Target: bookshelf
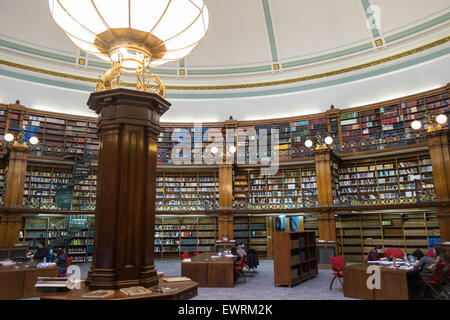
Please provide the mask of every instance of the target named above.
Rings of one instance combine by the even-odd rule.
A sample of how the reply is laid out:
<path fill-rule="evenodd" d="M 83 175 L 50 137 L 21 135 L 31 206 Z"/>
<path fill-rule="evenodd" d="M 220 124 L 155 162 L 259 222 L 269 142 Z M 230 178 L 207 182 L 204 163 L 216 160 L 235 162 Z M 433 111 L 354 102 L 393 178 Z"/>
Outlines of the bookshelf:
<path fill-rule="evenodd" d="M 96 197 L 97 185 L 97 177 L 95 169 L 91 169 L 90 175 L 85 179 L 80 181 L 74 186 L 73 199 L 73 210 L 95 210 Z"/>
<path fill-rule="evenodd" d="M 217 239 L 216 217 L 167 217 L 159 218 L 157 217 L 155 221 L 155 235 L 154 246 L 155 256 L 162 258 L 180 258 L 182 252 L 188 252 L 191 254 L 195 252 L 213 252 L 215 240 Z"/>
<path fill-rule="evenodd" d="M 237 243 L 244 242 L 248 244 L 250 248 L 256 250 L 259 256 L 266 257 L 267 255 L 267 236 L 268 232 L 267 227 L 268 225 L 266 217 L 248 216 L 234 216 L 233 235 L 234 239 Z"/>
<path fill-rule="evenodd" d="M 30 249 L 37 250 L 37 241 L 41 240 L 45 242 L 47 246 L 53 247 L 59 237 L 71 236 L 67 246 L 69 247 L 65 248 L 67 256 L 72 257 L 74 263 L 92 261 L 93 244 L 94 234 L 94 216 L 83 216 L 84 224 L 80 227 L 74 229 L 70 219 L 74 218 L 68 215 L 59 217 L 50 216 L 46 217 L 28 217 L 24 218 L 24 224 L 19 237 L 23 244 L 29 245 Z"/>
<path fill-rule="evenodd" d="M 274 281 L 275 285 L 286 285 L 290 287 L 294 285 L 317 276 L 318 272 L 317 250 L 314 232 L 304 231 L 306 232 L 275 232 L 273 235 L 273 248 L 274 270 Z"/>
<path fill-rule="evenodd" d="M 315 168 L 311 167 L 303 167 L 294 169 L 280 169 L 276 175 L 268 176 L 261 176 L 258 170 L 242 170 L 235 173 L 233 179 L 233 206 L 237 209 L 291 209 L 317 206 L 317 178 L 315 174 Z"/>
<path fill-rule="evenodd" d="M 339 215 L 336 221 L 336 230 L 338 246 L 341 255 L 344 255 L 345 260 L 351 262 L 362 262 L 366 258 L 369 251 L 373 249 L 375 245 L 381 245 L 385 251 L 386 248 L 401 248 L 409 254 L 416 249 L 420 249 L 425 253 L 432 244 L 438 241 L 440 235 L 439 230 L 437 214 L 434 212 L 415 212 L 413 213 L 391 213 Z"/>
<path fill-rule="evenodd" d="M 55 199 L 58 186 L 63 186 L 67 185 L 71 182 L 72 174 L 72 168 L 67 166 L 46 165 L 42 164 L 29 163 L 26 174 L 24 188 L 24 206 L 29 208 L 52 209 L 58 209 Z M 72 210 L 94 210 L 95 208 L 97 177 L 95 169 L 91 169 L 91 173 L 88 178 L 79 182 L 74 186 L 72 204 Z"/>
<path fill-rule="evenodd" d="M 343 164 L 339 169 L 339 191 L 338 189 L 339 201 L 334 205 L 350 206 L 373 205 L 406 204 L 412 204 L 422 202 L 431 202 L 435 196 L 431 161 L 427 153 L 414 156 L 403 157 L 399 157 L 375 161 L 371 160 Z"/>
<path fill-rule="evenodd" d="M 156 177 L 156 209 L 162 211 L 173 211 L 182 210 L 186 211 L 207 210 L 213 210 L 219 207 L 219 187 L 218 174 L 216 171 L 208 172 L 168 172 L 164 171 Z"/>

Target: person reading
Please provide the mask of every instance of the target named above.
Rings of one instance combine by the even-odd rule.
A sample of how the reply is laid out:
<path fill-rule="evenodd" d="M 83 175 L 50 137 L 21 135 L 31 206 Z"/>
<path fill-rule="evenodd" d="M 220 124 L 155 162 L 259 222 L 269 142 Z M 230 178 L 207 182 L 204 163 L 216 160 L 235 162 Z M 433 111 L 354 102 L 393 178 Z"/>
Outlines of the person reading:
<path fill-rule="evenodd" d="M 53 254 L 55 258 L 54 262 L 55 262 L 58 268 L 58 275 L 62 275 L 66 274 L 67 264 L 67 258 L 64 254 L 62 250 L 59 248 L 57 248 L 53 250 Z"/>
<path fill-rule="evenodd" d="M 48 248 L 46 247 L 44 241 L 40 240 L 37 243 L 37 250 L 35 254 L 34 255 L 30 255 L 28 256 L 36 260 L 42 260 L 49 261 L 50 257 L 50 252 Z"/>
<path fill-rule="evenodd" d="M 413 253 L 413 257 L 417 259 L 418 261 L 419 262 L 414 265 L 414 270 L 416 270 L 420 271 L 419 277 L 423 280 L 426 281 L 432 279 L 433 275 L 433 269 L 429 267 L 434 266 L 435 262 L 433 258 L 426 256 L 420 249 L 416 249 Z"/>

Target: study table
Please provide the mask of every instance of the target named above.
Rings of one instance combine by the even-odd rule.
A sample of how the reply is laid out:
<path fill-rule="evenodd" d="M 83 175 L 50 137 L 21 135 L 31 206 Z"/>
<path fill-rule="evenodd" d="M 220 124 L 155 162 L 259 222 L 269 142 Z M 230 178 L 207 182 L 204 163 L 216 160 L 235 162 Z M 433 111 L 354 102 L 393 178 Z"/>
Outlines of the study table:
<path fill-rule="evenodd" d="M 14 266 L 0 266 L 0 300 L 9 300 L 34 297 L 40 296 L 35 289 L 35 285 L 38 277 L 57 277 L 58 273 L 58 270 L 56 266 L 51 267 L 37 268 L 37 262 L 16 263 Z"/>
<path fill-rule="evenodd" d="M 228 257 L 222 256 L 216 259 L 210 258 L 217 255 L 216 253 L 207 252 L 198 255 L 191 258 L 191 261 L 182 261 L 181 266 L 181 275 L 189 278 L 196 282 L 198 282 L 200 287 L 234 287 L 234 264 L 237 258 L 236 256 L 232 257 Z"/>
<path fill-rule="evenodd" d="M 368 267 L 373 264 L 364 263 L 364 264 L 353 265 L 344 267 L 344 296 L 347 297 L 371 300 L 409 300 L 411 296 L 412 285 L 417 279 L 419 271 L 411 270 L 394 269 L 384 265 L 375 264 L 380 267 L 380 289 L 369 289 L 367 285 L 367 279 L 374 274 L 372 273 L 367 273 Z"/>

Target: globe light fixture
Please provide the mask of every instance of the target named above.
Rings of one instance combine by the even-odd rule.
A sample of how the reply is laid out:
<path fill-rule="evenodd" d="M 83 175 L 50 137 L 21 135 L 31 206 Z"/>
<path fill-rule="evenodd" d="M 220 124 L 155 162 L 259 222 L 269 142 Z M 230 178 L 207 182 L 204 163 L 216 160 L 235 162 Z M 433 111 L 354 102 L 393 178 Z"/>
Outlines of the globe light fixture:
<path fill-rule="evenodd" d="M 436 118 L 437 123 L 439 123 L 441 125 L 446 123 L 447 121 L 447 116 L 443 114 L 439 114 Z"/>
<path fill-rule="evenodd" d="M 155 92 L 164 97 L 165 93 L 165 88 L 160 79 L 150 71 L 150 67 L 159 66 L 168 62 L 181 59 L 189 54 L 206 34 L 208 29 L 209 17 L 207 8 L 203 0 L 54 0 L 49 0 L 49 7 L 51 16 L 54 21 L 79 48 L 100 58 L 111 63 L 112 67 L 101 75 L 96 91 L 107 90 L 120 87 L 120 80 L 121 72 L 135 71 L 137 75 L 137 89 L 142 91 Z"/>
<path fill-rule="evenodd" d="M 237 150 L 235 146 L 230 146 L 229 148 L 229 152 L 233 154 L 237 151 L 235 150 Z"/>
<path fill-rule="evenodd" d="M 4 140 L 8 142 L 12 142 L 14 139 L 14 135 L 12 133 L 8 133 L 4 135 Z"/>
<path fill-rule="evenodd" d="M 333 142 L 333 138 L 331 136 L 327 136 L 324 141 L 326 141 L 324 142 L 328 145 L 331 145 Z"/>
<path fill-rule="evenodd" d="M 411 124 L 412 129 L 417 130 L 418 130 L 422 127 L 422 123 L 418 120 L 414 120 Z"/>
<path fill-rule="evenodd" d="M 36 145 L 39 141 L 39 139 L 37 137 L 33 136 L 29 139 L 29 143 L 33 145 Z"/>
<path fill-rule="evenodd" d="M 311 148 L 313 145 L 313 144 L 312 140 L 308 139 L 305 141 L 305 145 L 307 148 Z"/>
<path fill-rule="evenodd" d="M 217 154 L 218 150 L 218 148 L 214 146 L 214 147 L 211 148 L 211 153 L 213 154 Z"/>

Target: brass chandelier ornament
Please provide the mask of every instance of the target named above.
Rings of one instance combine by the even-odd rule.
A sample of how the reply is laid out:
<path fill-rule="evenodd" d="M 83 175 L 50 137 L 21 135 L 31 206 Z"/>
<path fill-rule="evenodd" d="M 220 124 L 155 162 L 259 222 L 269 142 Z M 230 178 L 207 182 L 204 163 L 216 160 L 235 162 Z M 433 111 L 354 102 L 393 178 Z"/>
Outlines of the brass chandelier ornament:
<path fill-rule="evenodd" d="M 49 0 L 50 13 L 53 20 L 80 49 L 111 63 L 111 68 L 100 75 L 96 91 L 108 90 L 121 87 L 122 83 L 120 79 L 122 72 L 136 72 L 137 78 L 136 90 L 156 93 L 165 98 L 166 91 L 161 79 L 150 71 L 150 68 L 181 59 L 189 54 L 207 33 L 209 20 L 208 10 L 203 0 Z"/>

